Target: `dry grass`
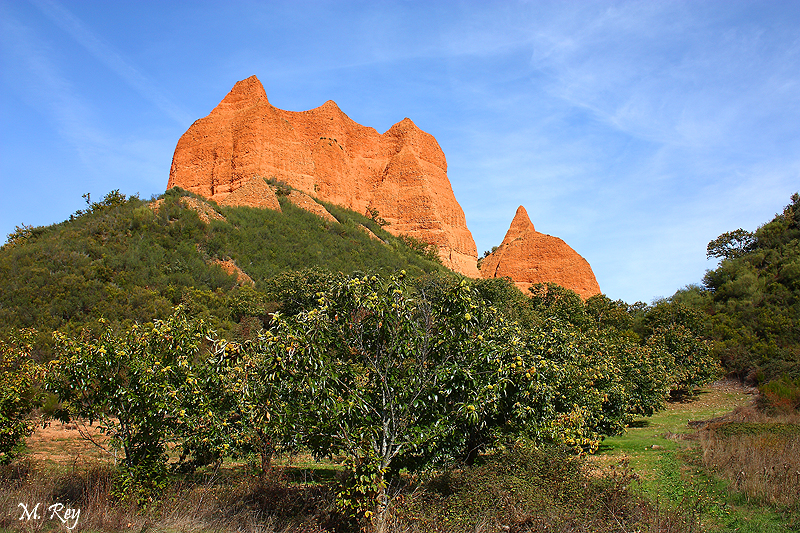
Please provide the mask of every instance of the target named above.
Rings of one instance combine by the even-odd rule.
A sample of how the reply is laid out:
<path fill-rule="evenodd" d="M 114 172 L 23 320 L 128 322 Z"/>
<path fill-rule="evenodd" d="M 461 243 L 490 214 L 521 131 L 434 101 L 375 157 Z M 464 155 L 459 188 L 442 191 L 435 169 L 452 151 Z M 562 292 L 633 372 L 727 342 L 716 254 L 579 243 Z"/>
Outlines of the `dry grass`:
<path fill-rule="evenodd" d="M 322 488 L 292 486 L 285 482 L 262 482 L 252 477 L 237 475 L 230 479 L 212 476 L 206 479 L 187 482 L 176 481 L 158 502 L 143 508 L 114 495 L 115 468 L 106 466 L 59 474 L 29 460 L 3 469 L 0 473 L 0 507 L 9 511 L 0 516 L 0 530 L 33 531 L 63 530 L 64 526 L 46 510 L 51 504 L 60 503 L 81 511 L 74 531 L 188 532 L 319 533 L 326 531 L 325 522 L 331 518 L 325 511 L 331 508 L 331 496 Z M 38 502 L 40 519 L 19 520 L 23 513 L 20 503 L 25 503 L 30 511 Z M 65 525 L 73 526 L 74 520 Z"/>
<path fill-rule="evenodd" d="M 750 500 L 794 508 L 800 510 L 800 416 L 796 413 L 787 415 L 771 416 L 751 406 L 738 409 L 728 416 L 709 424 L 699 432 L 704 464 L 729 481 L 734 489 L 743 493 Z"/>
<path fill-rule="evenodd" d="M 108 439 L 93 426 L 79 422 L 70 424 L 52 423 L 46 426 L 39 425 L 26 442 L 27 452 L 24 459 L 0 469 L 0 531 L 64 531 L 64 526 L 46 510 L 51 504 L 60 503 L 81 510 L 77 525 L 72 531 L 227 532 L 281 533 L 286 532 L 316 533 L 324 531 L 337 518 L 330 513 L 333 497 L 324 485 L 296 481 L 293 477 L 316 478 L 307 469 L 290 466 L 276 468 L 271 479 L 265 482 L 242 471 L 242 464 L 182 481 L 176 479 L 158 501 L 145 509 L 121 498 L 114 491 L 116 474 L 114 450 L 108 446 Z M 19 520 L 23 513 L 22 502 L 31 510 L 39 503 L 39 520 Z"/>
<path fill-rule="evenodd" d="M 27 456 L 35 462 L 41 462 L 56 466 L 68 467 L 74 469 L 115 463 L 116 457 L 113 449 L 108 446 L 108 437 L 100 432 L 97 425 L 91 425 L 83 421 L 76 421 L 66 424 L 54 421 L 45 426 L 39 425 L 31 436 L 26 440 L 26 446 L 29 452 Z"/>

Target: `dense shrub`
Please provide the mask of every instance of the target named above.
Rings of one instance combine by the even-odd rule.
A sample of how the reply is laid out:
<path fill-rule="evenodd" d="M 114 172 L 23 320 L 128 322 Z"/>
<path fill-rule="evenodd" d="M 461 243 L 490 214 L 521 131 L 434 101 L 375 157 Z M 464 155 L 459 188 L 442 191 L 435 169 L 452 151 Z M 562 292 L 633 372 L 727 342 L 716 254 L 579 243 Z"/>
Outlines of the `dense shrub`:
<path fill-rule="evenodd" d="M 794 380 L 787 376 L 782 377 L 763 384 L 759 386 L 759 391 L 761 395 L 762 406 L 766 408 L 790 412 L 794 410 L 800 410 L 800 376 Z"/>
<path fill-rule="evenodd" d="M 800 195 L 794 194 L 789 205 L 771 221 L 751 233 L 741 230 L 724 234 L 709 244 L 708 255 L 721 258 L 718 268 L 707 271 L 704 281 L 704 288 L 710 296 L 710 321 L 716 343 L 714 353 L 720 359 L 727 370 L 741 379 L 757 384 L 780 378 L 784 375 L 791 379 L 800 378 Z"/>
<path fill-rule="evenodd" d="M 605 476 L 593 475 L 586 462 L 558 447 L 533 448 L 526 446 L 515 446 L 489 456 L 483 464 L 467 468 L 453 468 L 435 476 L 426 483 L 425 490 L 408 495 L 400 493 L 394 506 L 393 531 L 417 531 L 450 533 L 507 531 L 522 532 L 568 531 L 577 532 L 631 531 L 648 530 L 657 523 L 670 527 L 673 517 L 664 516 L 633 494 L 636 476 L 623 464 Z"/>
<path fill-rule="evenodd" d="M 35 332 L 22 330 L 6 340 L 0 339 L 0 464 L 7 464 L 17 455 L 26 437 L 33 431 L 33 424 L 28 414 L 38 405 L 37 380 L 40 369 L 31 356 L 31 342 Z"/>
<path fill-rule="evenodd" d="M 126 487 L 142 497 L 150 498 L 165 486 L 167 479 L 167 443 L 181 437 L 189 438 L 197 428 L 203 428 L 201 416 L 211 411 L 211 398 L 205 393 L 215 387 L 205 387 L 200 378 L 209 377 L 204 370 L 202 347 L 207 341 L 203 322 L 190 320 L 179 310 L 167 320 L 141 326 L 135 325 L 118 335 L 108 327 L 96 338 L 72 338 L 60 333 L 55 334 L 57 359 L 50 362 L 45 383 L 47 390 L 57 395 L 62 405 L 56 416 L 63 421 L 76 417 L 100 422 L 102 431 L 111 437 L 111 444 L 122 449 Z"/>

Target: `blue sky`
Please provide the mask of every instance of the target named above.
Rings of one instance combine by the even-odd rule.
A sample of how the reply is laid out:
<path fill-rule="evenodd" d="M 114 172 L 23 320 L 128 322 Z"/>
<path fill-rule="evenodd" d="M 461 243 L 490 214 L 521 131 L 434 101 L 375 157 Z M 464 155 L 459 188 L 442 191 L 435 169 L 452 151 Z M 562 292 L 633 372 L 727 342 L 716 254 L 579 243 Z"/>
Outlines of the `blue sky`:
<path fill-rule="evenodd" d="M 588 2 L 391 1 L 271 2 L 0 0 L 0 235 L 5 236 L 19 224 L 44 225 L 59 222 L 84 205 L 83 193 L 97 200 L 112 189 L 148 198 L 165 190 L 174 146 L 192 122 L 208 114 L 238 80 L 257 74 L 273 106 L 294 111 L 312 109 L 332 98 L 351 119 L 382 132 L 407 116 L 437 139 L 447 156 L 450 179 L 480 253 L 501 242 L 518 205 L 524 205 L 538 231 L 560 237 L 590 262 L 603 292 L 613 299 L 650 302 L 701 280 L 706 269 L 716 266 L 705 258 L 705 245 L 719 234 L 741 227 L 752 231 L 780 211 L 800 185 L 800 2 Z"/>

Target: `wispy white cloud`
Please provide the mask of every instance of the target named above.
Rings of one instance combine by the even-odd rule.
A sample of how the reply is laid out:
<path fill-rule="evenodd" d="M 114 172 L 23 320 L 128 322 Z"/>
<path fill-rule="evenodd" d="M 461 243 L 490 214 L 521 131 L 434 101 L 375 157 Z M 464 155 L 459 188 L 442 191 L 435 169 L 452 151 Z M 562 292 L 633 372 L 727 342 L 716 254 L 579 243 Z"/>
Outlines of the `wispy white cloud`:
<path fill-rule="evenodd" d="M 49 116 L 63 138 L 69 141 L 79 154 L 84 162 L 90 164 L 97 150 L 109 149 L 107 137 L 95 124 L 91 107 L 78 97 L 74 88 L 51 59 L 52 50 L 43 42 L 26 26 L 8 14 L 1 20 L 4 47 L 8 56 L 19 62 L 19 68 L 12 69 L 17 77 L 14 85 L 18 90 L 19 97 L 41 112 Z"/>
<path fill-rule="evenodd" d="M 53 0 L 30 0 L 39 10 L 65 31 L 91 54 L 122 79 L 145 99 L 149 101 L 182 126 L 189 124 L 195 119 L 180 106 L 172 101 L 155 83 L 129 62 L 109 44 L 102 39 L 78 18 L 63 6 Z"/>
<path fill-rule="evenodd" d="M 781 120 L 780 114 L 800 104 L 800 95 L 784 88 L 797 87 L 800 72 L 787 66 L 798 66 L 798 36 L 783 50 L 776 49 L 766 28 L 758 24 L 741 24 L 733 29 L 723 21 L 719 10 L 692 10 L 680 3 L 621 3 L 598 14 L 587 10 L 586 15 L 572 17 L 569 25 L 544 25 L 536 30 L 532 66 L 549 72 L 549 90 L 559 98 L 592 111 L 600 120 L 625 133 L 650 141 L 699 149 L 718 148 L 743 141 L 740 128 L 768 118 Z"/>

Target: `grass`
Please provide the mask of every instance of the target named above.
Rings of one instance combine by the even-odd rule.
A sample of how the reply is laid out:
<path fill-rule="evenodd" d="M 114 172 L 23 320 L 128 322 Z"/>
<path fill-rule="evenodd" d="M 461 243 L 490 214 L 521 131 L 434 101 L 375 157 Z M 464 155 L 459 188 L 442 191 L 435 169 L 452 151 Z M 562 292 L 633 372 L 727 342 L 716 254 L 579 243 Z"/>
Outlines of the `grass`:
<path fill-rule="evenodd" d="M 665 453 L 688 449 L 692 444 L 692 436 L 696 431 L 687 424 L 691 421 L 716 418 L 751 400 L 751 396 L 739 388 L 730 386 L 720 386 L 702 390 L 693 397 L 684 401 L 669 403 L 667 409 L 648 418 L 635 420 L 624 435 L 607 438 L 601 445 L 598 452 L 602 463 L 602 458 L 628 457 L 632 467 L 643 474 L 645 480 L 650 480 L 661 455 Z"/>
<path fill-rule="evenodd" d="M 714 420 L 753 403 L 752 393 L 730 383 L 721 382 L 703 390 L 694 397 L 685 401 L 668 404 L 668 408 L 650 418 L 636 421 L 624 435 L 606 439 L 594 460 L 602 467 L 626 457 L 641 479 L 640 491 L 657 504 L 672 509 L 683 509 L 687 515 L 687 522 L 704 531 L 776 532 L 797 531 L 800 527 L 793 515 L 785 506 L 771 505 L 763 499 L 754 499 L 741 491 L 703 456 L 702 442 L 704 431 L 697 432 L 697 426 L 706 425 L 690 422 Z M 756 448 L 756 456 L 763 455 L 761 448 Z M 750 442 L 750 446 L 760 446 L 760 443 Z"/>

